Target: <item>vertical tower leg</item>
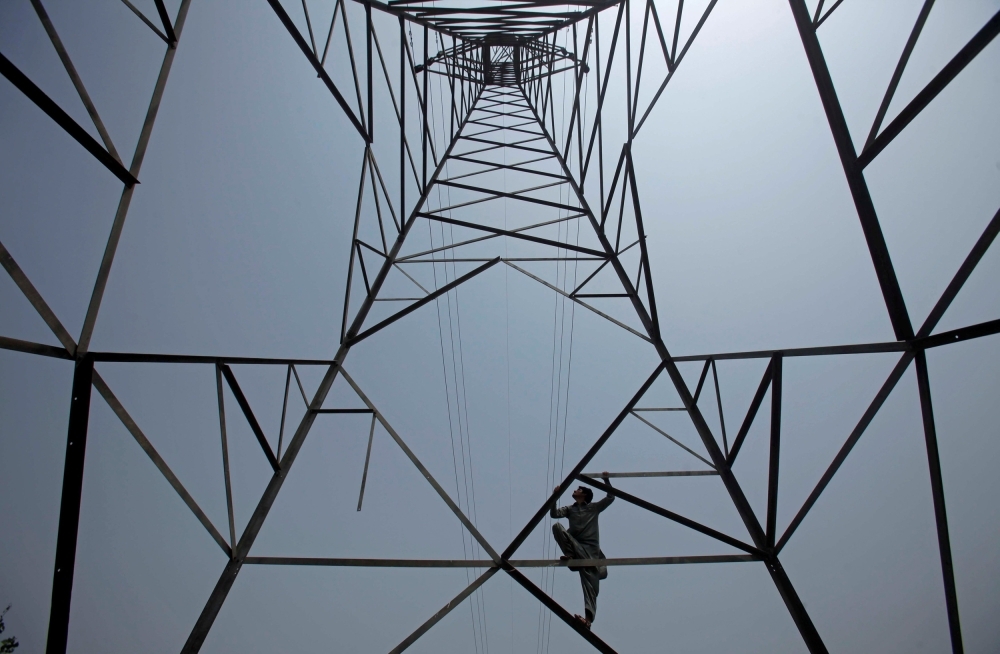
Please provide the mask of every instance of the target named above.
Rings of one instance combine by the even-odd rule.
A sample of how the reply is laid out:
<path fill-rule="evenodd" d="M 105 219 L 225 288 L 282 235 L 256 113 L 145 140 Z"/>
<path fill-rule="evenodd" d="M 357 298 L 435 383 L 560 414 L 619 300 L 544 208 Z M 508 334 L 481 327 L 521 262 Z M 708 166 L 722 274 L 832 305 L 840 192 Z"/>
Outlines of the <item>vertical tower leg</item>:
<path fill-rule="evenodd" d="M 73 381 L 67 440 L 55 562 L 46 650 L 46 654 L 62 654 L 66 653 L 79 521 L 94 364 L 93 357 L 86 355 L 76 362 Z"/>

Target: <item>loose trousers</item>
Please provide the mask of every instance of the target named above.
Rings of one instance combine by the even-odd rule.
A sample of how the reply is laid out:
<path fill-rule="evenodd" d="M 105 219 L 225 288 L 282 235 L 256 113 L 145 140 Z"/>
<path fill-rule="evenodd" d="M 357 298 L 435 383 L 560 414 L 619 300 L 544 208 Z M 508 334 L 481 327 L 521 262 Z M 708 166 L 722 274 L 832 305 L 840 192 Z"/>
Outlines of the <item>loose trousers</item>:
<path fill-rule="evenodd" d="M 602 569 L 597 567 L 569 568 L 579 571 L 584 598 L 586 617 L 592 621 L 596 618 L 596 599 L 599 592 L 599 583 L 601 578 L 606 577 L 606 568 Z M 575 559 L 591 559 L 604 558 L 600 551 L 593 552 L 579 542 L 559 523 L 554 523 L 552 527 L 554 538 L 565 556 Z"/>

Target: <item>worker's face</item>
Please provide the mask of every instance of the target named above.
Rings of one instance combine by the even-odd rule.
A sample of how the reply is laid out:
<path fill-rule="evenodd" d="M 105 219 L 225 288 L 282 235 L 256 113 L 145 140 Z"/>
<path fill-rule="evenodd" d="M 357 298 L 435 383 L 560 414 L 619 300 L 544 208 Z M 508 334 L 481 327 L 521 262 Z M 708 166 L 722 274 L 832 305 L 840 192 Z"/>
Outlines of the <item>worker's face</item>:
<path fill-rule="evenodd" d="M 586 497 L 584 492 L 583 487 L 579 487 L 572 492 L 572 497 L 576 502 L 580 503 L 584 503 Z"/>

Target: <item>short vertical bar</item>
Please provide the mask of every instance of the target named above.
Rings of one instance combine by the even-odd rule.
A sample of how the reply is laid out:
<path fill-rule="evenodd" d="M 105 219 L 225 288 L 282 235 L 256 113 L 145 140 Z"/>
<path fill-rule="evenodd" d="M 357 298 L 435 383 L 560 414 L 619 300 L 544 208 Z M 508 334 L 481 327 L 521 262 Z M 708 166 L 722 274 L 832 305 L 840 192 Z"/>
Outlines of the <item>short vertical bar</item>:
<path fill-rule="evenodd" d="M 428 106 L 429 102 L 428 89 L 429 73 L 425 66 L 423 70 L 423 98 L 422 107 L 423 111 L 422 152 L 422 190 L 426 193 L 427 185 L 427 152 L 429 127 L 428 122 Z M 428 56 L 428 48 L 429 30 L 425 24 L 423 31 L 423 63 L 426 63 Z"/>
<path fill-rule="evenodd" d="M 918 387 L 924 430 L 941 562 L 947 612 L 953 653 L 960 654 L 964 651 L 958 607 L 953 564 L 943 488 L 943 484 L 926 360 L 925 351 L 919 350 L 915 355 Z"/>
<path fill-rule="evenodd" d="M 231 549 L 235 549 L 236 543 L 233 504 L 229 461 L 224 399 L 222 381 L 222 371 L 221 364 L 216 364 L 216 372 L 217 392 L 219 413 L 224 479 L 226 493 L 227 507 Z"/>
<path fill-rule="evenodd" d="M 406 179 L 406 170 L 405 161 L 406 143 L 405 139 L 406 133 L 406 73 L 405 22 L 403 16 L 399 16 L 400 38 L 400 147 L 400 216 L 407 215 L 405 199 Z"/>
<path fill-rule="evenodd" d="M 723 449 L 724 453 L 728 459 L 729 452 L 726 429 L 724 420 L 724 416 L 721 399 L 721 393 L 715 360 L 712 360 L 711 364 L 716 395 L 718 412 L 724 448 Z"/>
<path fill-rule="evenodd" d="M 90 405 L 94 368 L 94 360 L 89 354 L 76 361 L 72 389 L 72 397 L 70 409 L 56 552 L 46 650 L 46 654 L 62 654 L 66 653 L 79 522 Z"/>
<path fill-rule="evenodd" d="M 361 511 L 367 476 L 369 465 L 376 419 L 376 416 L 373 412 L 368 443 L 361 484 L 357 511 Z"/>
<path fill-rule="evenodd" d="M 367 89 L 368 129 L 370 142 L 374 142 L 374 121 L 373 98 L 373 67 L 372 34 L 373 27 L 370 3 L 365 5 L 366 16 L 367 58 Z"/>
<path fill-rule="evenodd" d="M 630 0 L 625 0 L 626 45 L 626 106 L 628 126 L 628 137 L 627 141 L 630 145 L 634 137 L 634 124 L 632 106 L 632 76 L 631 53 L 631 21 Z"/>
<path fill-rule="evenodd" d="M 776 519 L 776 514 L 778 495 L 781 411 L 782 389 L 782 355 L 779 353 L 774 355 L 772 359 L 770 444 L 769 463 L 768 494 L 765 537 L 767 548 L 773 548 L 775 543 Z"/>
<path fill-rule="evenodd" d="M 283 433 L 287 411 L 287 406 L 291 375 L 292 366 L 288 365 L 286 373 L 286 382 L 284 392 L 283 403 L 279 429 L 279 436 L 276 454 L 276 458 L 280 461 L 283 441 Z"/>

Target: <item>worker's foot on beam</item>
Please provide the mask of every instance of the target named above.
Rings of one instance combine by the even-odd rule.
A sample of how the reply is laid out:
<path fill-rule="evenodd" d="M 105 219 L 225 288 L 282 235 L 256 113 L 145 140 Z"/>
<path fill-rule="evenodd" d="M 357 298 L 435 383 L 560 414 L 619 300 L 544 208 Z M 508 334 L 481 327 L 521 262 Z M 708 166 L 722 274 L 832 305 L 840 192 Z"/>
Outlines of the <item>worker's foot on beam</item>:
<path fill-rule="evenodd" d="M 591 627 L 592 622 L 583 616 L 578 614 L 574 614 L 574 618 L 578 619 L 579 621 L 583 623 L 584 627 L 589 630 Z"/>

